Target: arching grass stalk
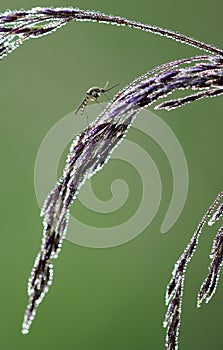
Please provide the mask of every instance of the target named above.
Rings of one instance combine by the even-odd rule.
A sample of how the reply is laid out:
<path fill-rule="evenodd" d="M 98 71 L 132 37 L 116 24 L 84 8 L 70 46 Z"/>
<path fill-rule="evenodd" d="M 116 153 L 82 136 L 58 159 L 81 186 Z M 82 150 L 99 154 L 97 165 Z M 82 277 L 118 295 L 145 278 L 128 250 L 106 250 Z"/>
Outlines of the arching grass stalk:
<path fill-rule="evenodd" d="M 73 140 L 62 176 L 47 198 L 41 212 L 43 219 L 44 228 L 42 245 L 30 277 L 28 285 L 29 302 L 24 318 L 22 333 L 27 334 L 35 316 L 37 307 L 47 292 L 52 282 L 53 274 L 52 260 L 57 257 L 67 230 L 70 207 L 84 181 L 91 177 L 96 171 L 100 170 L 109 159 L 112 152 L 122 140 L 140 110 L 172 94 L 177 90 L 187 90 L 187 94 L 180 98 L 173 98 L 157 104 L 154 108 L 170 110 L 199 99 L 221 95 L 223 91 L 223 51 L 213 46 L 172 31 L 130 20 L 93 11 L 88 11 L 72 8 L 44 8 L 38 7 L 30 10 L 8 11 L 0 15 L 0 59 L 4 58 L 26 40 L 43 36 L 53 32 L 70 21 L 91 21 L 126 26 L 165 36 L 208 52 L 209 56 L 198 56 L 174 61 L 155 68 L 144 75 L 136 79 L 120 91 L 92 124 Z M 223 195 L 221 192 L 203 218 L 189 244 L 175 266 L 172 277 L 167 289 L 166 302 L 169 305 L 164 324 L 167 329 L 166 346 L 167 350 L 176 350 L 178 346 L 178 336 L 180 323 L 181 307 L 184 282 L 186 268 L 195 250 L 201 231 L 209 216 Z M 200 290 L 198 298 L 198 306 L 204 300 L 209 301 L 216 288 L 223 257 L 223 228 L 220 228 L 215 239 L 211 255 L 211 262 L 208 275 Z M 214 214 L 210 222 L 212 224 L 222 215 L 223 205 L 221 205 Z"/>

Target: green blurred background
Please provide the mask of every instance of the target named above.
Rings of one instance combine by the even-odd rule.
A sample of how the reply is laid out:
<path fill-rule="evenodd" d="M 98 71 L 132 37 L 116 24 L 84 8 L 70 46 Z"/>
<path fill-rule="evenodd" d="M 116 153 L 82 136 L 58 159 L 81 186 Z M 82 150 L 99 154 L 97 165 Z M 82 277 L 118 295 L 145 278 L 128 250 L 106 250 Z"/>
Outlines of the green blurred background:
<path fill-rule="evenodd" d="M 1 194 L 1 288 L 0 347 L 5 350 L 24 349 L 109 350 L 156 350 L 164 348 L 165 334 L 162 324 L 165 312 L 164 296 L 174 263 L 183 250 L 208 206 L 223 187 L 222 174 L 222 97 L 200 101 L 172 112 L 157 112 L 176 134 L 184 150 L 188 163 L 190 180 L 188 196 L 183 212 L 174 227 L 165 235 L 160 233 L 160 228 L 171 198 L 172 180 L 165 156 L 152 140 L 148 140 L 147 150 L 158 166 L 163 184 L 163 195 L 160 208 L 151 225 L 140 236 L 124 245 L 109 249 L 93 249 L 81 247 L 65 241 L 61 254 L 55 265 L 54 282 L 49 293 L 39 308 L 29 336 L 21 335 L 21 325 L 27 301 L 27 280 L 40 245 L 42 236 L 42 226 L 33 183 L 35 158 L 40 144 L 48 130 L 79 103 L 87 87 L 96 84 L 102 87 L 106 80 L 124 85 L 153 67 L 177 58 L 200 54 L 197 50 L 158 36 L 131 29 L 94 23 L 71 23 L 52 35 L 27 42 L 1 62 Z M 222 2 L 215 0 L 211 2 L 189 0 L 185 3 L 177 1 L 147 1 L 139 0 L 135 3 L 126 0 L 100 1 L 19 1 L 1 0 L 0 11 L 38 6 L 75 6 L 85 9 L 95 9 L 175 30 L 217 46 L 222 47 Z M 186 280 L 180 341 L 180 349 L 219 349 L 223 347 L 223 341 L 221 337 L 223 299 L 222 276 L 213 301 L 196 310 L 196 297 L 199 287 L 206 275 L 209 261 L 208 256 L 215 230 L 205 230 L 197 252 L 189 267 Z M 125 165 L 110 164 L 110 172 L 105 170 L 95 176 L 93 183 L 102 200 L 110 197 L 110 188 L 105 194 L 99 192 L 103 176 L 116 176 L 125 179 Z M 88 213 L 78 202 L 73 205 L 73 213 L 88 222 Z M 140 185 L 133 172 L 129 180 L 130 191 L 136 191 L 136 201 L 141 194 L 141 189 L 136 189 L 135 183 Z M 103 219 L 100 214 L 91 213 L 90 222 L 96 226 L 103 226 Z M 139 142 L 143 136 L 132 134 L 128 135 Z"/>

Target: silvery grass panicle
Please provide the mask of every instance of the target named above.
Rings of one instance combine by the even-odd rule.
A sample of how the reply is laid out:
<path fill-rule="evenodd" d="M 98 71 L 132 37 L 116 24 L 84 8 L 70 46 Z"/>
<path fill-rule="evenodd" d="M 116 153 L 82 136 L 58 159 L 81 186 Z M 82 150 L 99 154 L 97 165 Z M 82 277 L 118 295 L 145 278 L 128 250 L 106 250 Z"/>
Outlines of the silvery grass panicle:
<path fill-rule="evenodd" d="M 213 54 L 222 56 L 223 51 L 215 47 L 178 33 L 147 24 L 142 24 L 142 23 L 116 16 L 108 15 L 94 11 L 88 11 L 70 7 L 66 8 L 50 8 L 36 7 L 30 10 L 25 10 L 13 11 L 9 10 L 4 13 L 0 14 L 0 31 L 1 35 L 0 42 L 0 58 L 2 58 L 15 49 L 25 41 L 30 38 L 37 38 L 51 33 L 67 23 L 71 21 L 94 21 L 102 23 L 113 24 L 120 26 L 127 26 L 146 31 L 170 38 L 206 51 Z"/>
<path fill-rule="evenodd" d="M 204 282 L 201 287 L 198 296 L 197 305 L 199 308 L 204 300 L 208 303 L 214 294 L 216 289 L 219 277 L 220 272 L 223 262 L 223 226 L 221 226 L 217 233 L 216 237 L 214 239 L 212 248 L 210 256 L 211 262 L 209 266 L 209 271 L 207 276 Z M 211 226 L 218 220 L 219 220 L 223 213 L 223 204 L 221 204 L 214 213 L 211 218 L 208 222 L 208 225 Z M 217 198 L 217 202 L 223 196 L 223 192 L 221 192 Z"/>
<path fill-rule="evenodd" d="M 42 244 L 29 280 L 28 287 L 29 303 L 24 318 L 22 333 L 27 334 L 35 316 L 37 307 L 48 290 L 53 278 L 53 259 L 57 257 L 67 230 L 70 207 L 84 181 L 91 177 L 96 171 L 100 170 L 109 159 L 112 152 L 122 140 L 139 111 L 179 90 L 186 90 L 185 96 L 180 98 L 172 98 L 156 104 L 155 108 L 170 110 L 199 99 L 221 95 L 223 91 L 223 51 L 215 47 L 172 31 L 122 18 L 93 11 L 86 11 L 74 8 L 46 8 L 38 7 L 30 10 L 8 11 L 0 15 L 0 59 L 4 58 L 26 40 L 30 38 L 37 38 L 53 32 L 70 21 L 94 21 L 131 27 L 168 37 L 205 51 L 209 54 L 178 60 L 161 65 L 136 79 L 118 93 L 93 123 L 73 140 L 62 176 L 47 198 L 41 212 L 43 219 L 44 228 Z M 195 250 L 202 229 L 208 218 L 223 195 L 222 192 L 209 209 L 200 223 L 189 244 L 175 266 L 166 294 L 166 301 L 168 308 L 164 324 L 167 329 L 166 346 L 167 350 L 176 350 L 178 346 L 178 338 L 185 273 L 187 265 Z M 211 255 L 211 262 L 208 275 L 199 293 L 198 300 L 198 306 L 204 300 L 209 301 L 215 291 L 222 262 L 223 252 L 223 226 L 215 238 Z M 213 224 L 223 213 L 223 203 L 216 211 L 209 223 Z"/>
<path fill-rule="evenodd" d="M 169 350 L 174 350 L 178 348 L 178 338 L 180 323 L 181 310 L 184 282 L 187 266 L 195 252 L 199 238 L 203 228 L 211 214 L 212 214 L 223 195 L 223 192 L 221 192 L 206 212 L 185 250 L 176 263 L 172 273 L 172 277 L 167 287 L 166 294 L 166 303 L 168 307 L 164 323 L 164 327 L 167 327 L 166 342 L 166 348 Z M 213 295 L 216 287 L 221 266 L 222 266 L 223 250 L 223 227 L 221 227 L 214 241 L 213 247 L 211 255 L 212 261 L 210 265 L 208 275 L 200 290 L 198 297 L 198 307 L 205 298 L 207 303 Z M 211 225 L 222 215 L 223 205 L 221 205 L 214 213 L 212 217 L 209 221 L 209 225 Z"/>

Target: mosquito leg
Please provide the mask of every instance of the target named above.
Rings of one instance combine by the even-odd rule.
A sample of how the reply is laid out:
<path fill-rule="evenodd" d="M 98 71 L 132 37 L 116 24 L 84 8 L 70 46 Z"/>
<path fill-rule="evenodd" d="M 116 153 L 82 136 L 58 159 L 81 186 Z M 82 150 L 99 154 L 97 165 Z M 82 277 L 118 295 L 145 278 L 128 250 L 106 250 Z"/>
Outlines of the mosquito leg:
<path fill-rule="evenodd" d="M 87 110 L 87 109 L 85 106 L 84 112 L 86 116 L 87 129 L 89 129 L 89 118 Z"/>
<path fill-rule="evenodd" d="M 105 110 L 104 109 L 101 104 L 96 98 L 95 100 L 98 104 L 100 107 L 101 111 Z M 108 98 L 108 100 L 109 100 L 109 99 Z"/>

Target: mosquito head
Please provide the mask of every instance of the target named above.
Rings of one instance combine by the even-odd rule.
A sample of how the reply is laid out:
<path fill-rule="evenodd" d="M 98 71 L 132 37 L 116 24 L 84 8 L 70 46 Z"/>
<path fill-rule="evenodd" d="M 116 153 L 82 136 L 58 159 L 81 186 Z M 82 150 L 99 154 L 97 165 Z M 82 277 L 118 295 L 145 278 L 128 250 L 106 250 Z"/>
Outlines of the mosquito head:
<path fill-rule="evenodd" d="M 108 83 L 109 83 L 108 80 L 106 84 L 105 84 L 104 88 L 96 87 L 97 86 L 92 87 L 89 89 L 88 90 L 86 94 L 89 98 L 89 99 L 96 100 L 99 98 L 102 93 L 105 93 L 111 90 L 117 86 L 121 84 L 119 84 L 113 85 L 113 86 L 107 89 Z"/>

